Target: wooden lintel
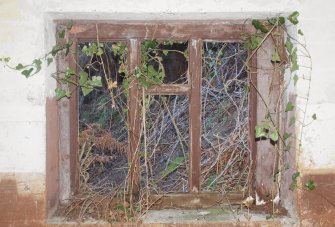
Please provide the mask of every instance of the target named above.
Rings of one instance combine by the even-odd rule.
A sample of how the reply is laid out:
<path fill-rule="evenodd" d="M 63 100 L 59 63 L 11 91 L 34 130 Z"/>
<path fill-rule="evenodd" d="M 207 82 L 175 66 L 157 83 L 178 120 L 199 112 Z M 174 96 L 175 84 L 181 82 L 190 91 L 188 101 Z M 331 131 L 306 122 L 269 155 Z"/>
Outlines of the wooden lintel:
<path fill-rule="evenodd" d="M 170 85 L 166 84 L 164 85 L 155 85 L 151 86 L 147 89 L 145 93 L 149 95 L 185 95 L 189 94 L 190 89 L 188 85 L 184 85 L 172 84 Z"/>

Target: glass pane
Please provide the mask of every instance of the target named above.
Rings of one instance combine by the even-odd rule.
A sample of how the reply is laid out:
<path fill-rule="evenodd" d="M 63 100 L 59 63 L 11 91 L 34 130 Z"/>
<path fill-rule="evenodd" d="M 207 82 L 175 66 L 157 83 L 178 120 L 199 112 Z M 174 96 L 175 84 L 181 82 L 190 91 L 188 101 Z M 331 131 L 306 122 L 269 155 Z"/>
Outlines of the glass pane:
<path fill-rule="evenodd" d="M 188 42 L 168 41 L 145 40 L 141 44 L 141 58 L 142 60 L 140 68 L 144 77 L 144 80 L 147 80 L 151 84 L 187 84 L 188 58 Z"/>
<path fill-rule="evenodd" d="M 187 96 L 156 96 L 147 96 L 146 101 L 146 110 L 145 117 L 146 133 L 143 139 L 141 160 L 142 180 L 142 188 L 149 188 L 151 192 L 161 193 L 164 192 L 188 192 L 188 179 L 189 139 L 189 132 L 188 111 L 189 105 Z M 145 155 L 144 142 L 147 148 L 147 155 Z"/>
<path fill-rule="evenodd" d="M 107 42 L 98 44 L 93 42 L 78 43 L 78 54 L 79 72 L 79 80 L 85 81 L 85 75 L 87 75 L 87 81 L 92 80 L 96 77 L 101 77 L 101 87 L 90 90 L 89 83 L 79 90 L 79 108 L 80 172 L 81 187 L 90 187 L 91 189 L 98 190 L 104 189 L 112 191 L 117 187 L 124 186 L 126 177 L 128 173 L 127 150 L 128 139 L 127 118 L 127 98 L 123 85 L 124 73 L 127 56 L 127 47 L 125 42 Z"/>
<path fill-rule="evenodd" d="M 201 173 L 201 188 L 205 191 L 228 191 L 243 190 L 247 182 L 247 178 L 249 167 L 248 128 L 248 90 L 249 80 L 244 64 L 247 57 L 247 52 L 241 43 L 204 42 L 203 49 L 202 98 L 202 134 L 201 138 L 202 144 Z"/>

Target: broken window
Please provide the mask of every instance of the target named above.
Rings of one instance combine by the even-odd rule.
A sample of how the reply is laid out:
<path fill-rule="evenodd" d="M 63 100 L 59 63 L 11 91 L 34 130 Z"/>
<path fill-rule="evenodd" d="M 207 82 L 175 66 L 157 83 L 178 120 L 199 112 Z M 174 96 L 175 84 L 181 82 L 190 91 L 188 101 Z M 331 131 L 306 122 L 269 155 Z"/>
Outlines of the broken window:
<path fill-rule="evenodd" d="M 80 189 L 88 190 L 109 195 L 111 200 L 117 191 L 124 201 L 134 199 L 143 202 L 145 198 L 151 200 L 144 202 L 148 208 L 157 201 L 165 207 L 173 207 L 181 200 L 193 197 L 199 200 L 187 200 L 184 207 L 200 207 L 218 202 L 210 195 L 223 195 L 229 197 L 229 192 L 246 193 L 250 183 L 251 159 L 255 150 L 253 130 L 256 119 L 255 109 L 250 108 L 255 102 L 255 91 L 250 84 L 251 74 L 246 65 L 246 61 L 250 54 L 241 44 L 240 35 L 245 26 L 240 25 L 189 23 L 161 24 L 157 22 L 145 23 L 113 24 L 115 23 L 89 24 L 78 23 L 78 28 L 69 36 L 77 46 L 77 53 L 70 61 L 70 66 L 78 67 L 78 82 L 85 84 L 86 77 L 92 81 L 97 76 L 101 77 L 101 87 L 91 91 L 89 86 L 81 89 L 76 96 L 71 97 L 71 127 L 71 153 L 76 160 L 70 164 L 74 176 L 79 172 Z M 110 203 L 114 206 L 106 208 L 115 209 L 120 204 Z M 103 41 L 97 42 L 97 32 Z M 171 196 L 169 201 L 165 203 L 164 198 Z M 71 176 L 72 183 L 77 178 Z M 77 119 L 78 127 L 73 122 Z M 240 203 L 243 196 L 238 196 Z M 230 197 L 232 201 L 238 197 Z M 120 210 L 128 210 L 123 206 Z M 72 188 L 74 195 L 77 191 Z M 79 138 L 77 145 L 75 138 Z"/>
<path fill-rule="evenodd" d="M 203 49 L 202 92 L 202 107 L 201 118 L 202 122 L 201 133 L 201 156 L 201 173 L 202 183 L 201 188 L 205 191 L 241 191 L 246 187 L 249 168 L 249 157 L 250 153 L 248 141 L 249 139 L 249 110 L 248 91 L 249 81 L 247 72 L 245 69 L 245 62 L 248 55 L 247 51 L 243 48 L 241 43 L 203 42 Z"/>

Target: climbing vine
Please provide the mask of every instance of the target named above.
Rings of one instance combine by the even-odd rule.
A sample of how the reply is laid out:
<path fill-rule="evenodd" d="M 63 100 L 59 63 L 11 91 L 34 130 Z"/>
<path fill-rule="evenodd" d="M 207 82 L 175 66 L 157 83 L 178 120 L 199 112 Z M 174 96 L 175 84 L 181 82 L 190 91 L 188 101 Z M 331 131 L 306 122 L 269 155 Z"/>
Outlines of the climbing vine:
<path fill-rule="evenodd" d="M 70 97 L 72 92 L 71 86 L 80 87 L 83 96 L 88 96 L 105 85 L 112 102 L 112 110 L 102 107 L 101 103 L 95 104 L 98 110 L 102 109 L 100 121 L 105 123 L 108 115 L 116 116 L 120 122 L 125 122 L 127 109 L 122 103 L 115 102 L 115 97 L 119 97 L 123 94 L 127 95 L 132 82 L 135 78 L 143 89 L 142 105 L 143 109 L 142 116 L 148 115 L 149 122 L 143 121 L 143 127 L 140 135 L 153 134 L 152 128 L 155 123 L 155 118 L 159 118 L 159 114 L 155 115 L 151 112 L 145 113 L 151 104 L 154 110 L 158 105 L 168 106 L 168 99 L 164 96 L 157 103 L 157 98 L 149 98 L 144 95 L 144 90 L 153 85 L 162 85 L 166 78 L 166 74 L 162 58 L 172 52 L 176 52 L 188 59 L 188 52 L 166 47 L 175 45 L 172 41 L 144 40 L 140 46 L 141 62 L 134 72 L 128 72 L 127 57 L 128 50 L 125 42 L 117 42 L 110 44 L 103 43 L 97 38 L 96 42 L 85 43 L 78 47 L 87 59 L 87 63 L 82 65 L 78 62 L 78 74 L 74 68 L 67 67 L 64 71 L 58 71 L 50 75 L 61 85 L 54 90 L 57 100 Z M 305 123 L 311 78 L 311 57 L 305 44 L 301 43 L 287 31 L 288 20 L 293 26 L 298 24 L 299 12 L 294 12 L 287 17 L 281 16 L 264 20 L 255 19 L 250 22 L 257 32 L 250 34 L 241 34 L 244 48 L 250 51 L 245 64 L 249 71 L 254 70 L 249 68 L 252 58 L 268 39 L 273 39 L 274 48 L 270 59 L 275 68 L 283 74 L 289 71 L 290 77 L 281 86 L 279 101 L 274 110 L 270 109 L 265 99 L 261 98 L 267 108 L 267 112 L 261 124 L 255 126 L 255 138 L 261 140 L 268 140 L 276 147 L 276 152 L 280 155 L 284 152 L 290 153 L 293 139 L 297 141 L 298 160 L 301 152 L 301 144 L 304 127 L 308 126 L 311 122 Z M 118 142 L 108 135 L 107 130 L 97 125 L 90 125 L 81 135 L 85 140 L 81 145 L 80 157 L 84 159 L 82 176 L 86 184 L 89 178 L 89 169 L 92 162 L 97 161 L 103 164 L 109 160 L 102 155 L 97 158 L 90 153 L 94 146 L 100 149 L 106 148 L 115 149 L 120 153 L 125 152 L 124 144 Z M 6 67 L 17 71 L 27 78 L 31 77 L 40 72 L 44 63 L 47 67 L 59 57 L 68 57 L 74 47 L 72 42 L 54 46 L 50 51 L 43 56 L 35 59 L 29 64 L 18 63 L 14 64 L 10 57 L 2 57 L 0 60 Z M 292 82 L 295 87 L 301 79 L 308 83 L 305 106 L 301 110 L 301 120 L 297 122 L 297 116 L 294 115 L 288 119 L 288 126 L 293 127 L 300 124 L 300 134 L 297 139 L 287 131 L 283 131 L 275 118 L 283 114 L 297 112 L 296 106 L 290 101 L 286 101 L 284 95 Z M 181 122 L 173 122 L 172 127 L 176 129 L 176 140 L 180 141 L 182 153 L 178 156 L 172 157 L 173 161 L 164 169 L 160 171 L 163 179 L 146 179 L 146 185 L 156 189 L 158 183 L 172 173 L 186 161 L 183 144 L 185 139 L 175 126 Z M 117 78 L 107 77 L 104 55 L 108 51 L 118 60 L 117 74 L 123 77 L 122 84 L 123 90 L 119 91 L 120 86 Z M 148 196 L 149 192 L 145 191 L 143 197 L 146 196 L 145 209 L 140 206 L 134 206 L 124 203 L 114 207 L 116 211 L 122 210 L 124 213 L 133 215 L 134 211 L 146 212 L 150 207 Z M 303 49 L 303 53 L 310 61 L 310 75 L 306 77 L 299 74 L 298 53 L 298 47 Z M 300 189 L 307 190 L 312 190 L 316 187 L 313 181 L 309 180 L 299 187 L 298 181 L 300 174 L 298 165 L 297 170 L 292 176 L 292 181 L 290 185 L 290 190 Z M 278 177 L 282 172 L 290 168 L 282 159 L 280 165 L 272 175 L 276 182 L 281 181 Z M 65 33 L 72 28 L 73 23 L 71 22 L 57 33 L 59 39 L 65 40 Z M 145 139 L 141 155 L 144 159 L 145 165 L 148 168 L 148 158 L 147 145 Z M 214 187 L 218 177 L 212 174 L 205 182 L 208 188 Z M 104 140 L 94 140 L 92 134 L 103 135 Z M 98 66 L 102 68 L 103 74 L 96 74 Z M 105 103 L 110 101 L 102 97 L 100 101 Z M 298 35 L 304 36 L 303 31 L 298 29 Z M 313 113 L 311 121 L 316 120 L 317 116 Z M 174 107 L 181 103 L 174 100 Z M 157 145 L 152 145 L 154 149 L 158 150 Z M 280 106 L 285 102 L 284 109 Z M 86 118 L 91 118 L 88 112 Z M 119 107 L 120 111 L 113 111 Z M 118 191 L 123 190 L 120 185 Z M 122 217 L 122 219 L 129 219 L 129 217 Z M 174 115 L 169 111 L 169 116 Z M 250 198 L 247 203 L 249 207 Z M 284 46 L 281 45 L 284 39 Z M 113 198 L 117 195 L 113 194 Z"/>

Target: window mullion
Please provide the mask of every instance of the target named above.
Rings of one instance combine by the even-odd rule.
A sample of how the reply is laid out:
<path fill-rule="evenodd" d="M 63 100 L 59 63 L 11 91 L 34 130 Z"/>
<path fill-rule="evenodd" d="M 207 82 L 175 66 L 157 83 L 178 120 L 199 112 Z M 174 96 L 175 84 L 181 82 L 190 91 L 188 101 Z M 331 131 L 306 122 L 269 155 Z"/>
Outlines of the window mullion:
<path fill-rule="evenodd" d="M 189 121 L 190 127 L 189 131 L 190 137 L 190 171 L 189 176 L 190 192 L 196 192 L 200 191 L 200 169 L 201 147 L 201 85 L 202 63 L 202 58 L 201 53 L 202 45 L 202 41 L 198 39 L 192 39 L 190 45 L 189 51 L 190 51 L 189 61 L 190 87 Z"/>
<path fill-rule="evenodd" d="M 140 122 L 139 87 L 138 80 L 134 79 L 131 83 L 129 87 L 129 93 L 128 104 L 129 108 L 128 117 L 128 123 L 129 127 L 128 134 L 129 141 L 128 150 L 128 160 L 130 168 L 129 173 L 130 174 L 129 181 L 129 191 L 131 195 L 139 193 L 140 187 L 140 169 L 139 158 L 140 136 L 141 125 Z M 140 59 L 139 55 L 140 51 L 140 41 L 137 39 L 130 39 L 129 44 L 129 59 L 128 57 L 129 65 L 129 73 L 131 74 L 140 63 Z"/>

